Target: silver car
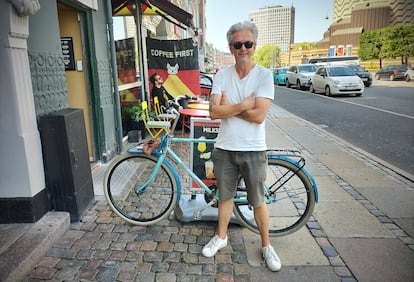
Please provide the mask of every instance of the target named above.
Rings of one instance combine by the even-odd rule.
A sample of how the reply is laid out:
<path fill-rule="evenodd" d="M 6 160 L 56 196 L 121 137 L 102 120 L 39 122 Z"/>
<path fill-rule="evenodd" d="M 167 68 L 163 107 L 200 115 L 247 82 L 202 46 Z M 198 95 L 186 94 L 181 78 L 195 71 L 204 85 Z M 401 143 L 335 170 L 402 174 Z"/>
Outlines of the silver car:
<path fill-rule="evenodd" d="M 322 92 L 327 96 L 336 95 L 351 95 L 361 96 L 364 90 L 364 84 L 360 77 L 356 75 L 354 71 L 350 68 L 346 66 L 335 66 L 322 66 L 318 68 L 315 74 L 311 79 L 310 91 L 313 93 Z"/>
<path fill-rule="evenodd" d="M 290 88 L 291 85 L 296 85 L 296 88 L 299 89 L 309 88 L 310 84 L 310 80 L 313 75 L 314 75 L 317 68 L 317 66 L 313 64 L 297 64 L 299 65 L 294 65 L 290 66 L 286 73 L 286 87 Z"/>

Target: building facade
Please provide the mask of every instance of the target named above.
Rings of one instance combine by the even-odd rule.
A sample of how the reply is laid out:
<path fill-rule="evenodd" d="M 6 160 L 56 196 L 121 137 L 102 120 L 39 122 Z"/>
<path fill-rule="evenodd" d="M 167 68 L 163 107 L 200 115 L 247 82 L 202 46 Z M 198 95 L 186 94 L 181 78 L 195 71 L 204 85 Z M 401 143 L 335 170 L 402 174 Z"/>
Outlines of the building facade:
<path fill-rule="evenodd" d="M 57 210 L 56 196 L 61 196 L 63 202 L 70 205 L 82 204 L 82 208 L 78 212 L 86 211 L 89 199 L 82 196 L 85 186 L 91 187 L 90 179 L 77 174 L 91 175 L 91 166 L 96 163 L 107 162 L 123 150 L 123 140 L 119 98 L 116 56 L 113 32 L 113 13 L 120 4 L 133 11 L 134 7 L 143 8 L 147 1 L 99 0 L 68 0 L 62 1 L 40 0 L 10 1 L 0 1 L 0 37 L 3 43 L 0 49 L 0 56 L 2 60 L 0 82 L 1 89 L 0 102 L 0 152 L 2 156 L 0 163 L 1 170 L 0 175 L 0 223 L 37 222 L 48 210 Z M 177 24 L 193 28 L 192 15 L 167 1 L 153 0 L 151 4 L 157 3 L 157 8 L 176 20 Z M 143 14 L 136 11 L 137 34 L 145 35 L 138 39 L 138 48 L 142 54 L 146 52 L 142 43 L 147 35 L 142 28 Z M 57 167 L 66 162 L 68 168 L 56 177 L 56 184 L 51 182 L 53 168 L 48 163 L 47 159 L 54 159 Z M 51 116 L 59 120 L 63 116 L 64 123 L 51 131 L 43 122 Z M 154 29 L 160 33 L 164 30 L 176 30 L 177 35 L 182 32 L 175 24 L 168 23 L 163 26 L 153 24 Z M 61 132 L 59 137 L 67 137 L 64 143 L 50 142 L 45 132 Z M 60 185 L 68 184 L 67 176 L 73 177 L 69 189 L 74 189 L 67 197 L 64 190 Z M 72 110 L 81 113 L 81 118 L 66 123 Z M 79 154 L 77 148 L 70 147 L 77 142 L 82 143 L 82 159 Z M 166 19 L 155 16 L 146 20 L 161 22 Z M 198 13 L 198 6 L 192 6 L 191 12 Z M 142 71 L 142 80 L 147 81 L 146 72 Z M 61 155 L 55 151 L 67 146 Z M 80 135 L 70 135 L 75 128 Z M 61 195 L 53 195 L 52 189 Z"/>
<path fill-rule="evenodd" d="M 359 45 L 359 36 L 364 32 L 382 28 L 392 25 L 399 24 L 414 24 L 414 1 L 401 1 L 397 0 L 381 1 L 362 1 L 358 0 L 352 1 L 334 0 L 334 21 L 323 35 L 323 39 L 317 42 L 316 47 L 312 49 L 300 50 L 292 46 L 292 50 L 290 53 L 286 52 L 281 54 L 281 59 L 282 65 L 288 65 L 290 60 L 292 64 L 302 63 L 306 62 L 309 58 L 316 56 L 327 56 L 358 55 Z M 361 64 L 370 69 L 377 69 L 380 65 L 376 62 L 371 61 Z"/>
<path fill-rule="evenodd" d="M 295 8 L 292 6 L 289 7 L 285 6 L 268 6 L 255 11 L 249 12 L 248 19 L 256 25 L 259 31 L 257 43 L 257 48 L 259 48 L 266 44 L 277 45 L 281 48 L 281 53 L 288 51 L 289 45 L 294 43 L 295 19 Z"/>

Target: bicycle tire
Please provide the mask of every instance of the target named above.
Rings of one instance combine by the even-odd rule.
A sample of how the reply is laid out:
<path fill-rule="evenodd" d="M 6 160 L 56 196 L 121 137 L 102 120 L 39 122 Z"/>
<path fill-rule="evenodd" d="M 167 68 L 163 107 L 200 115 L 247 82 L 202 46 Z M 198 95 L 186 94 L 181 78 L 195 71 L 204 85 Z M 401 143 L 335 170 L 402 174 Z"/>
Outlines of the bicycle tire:
<path fill-rule="evenodd" d="M 269 190 L 277 190 L 270 199 L 272 201 L 268 204 L 269 214 L 269 236 L 274 237 L 287 235 L 297 231 L 307 222 L 313 211 L 315 203 L 315 194 L 312 183 L 306 174 L 301 170 L 297 171 L 298 167 L 287 161 L 280 159 L 269 159 L 266 180 L 266 186 L 274 184 Z M 235 200 L 234 209 L 234 213 L 239 222 L 253 232 L 260 233 L 254 219 L 253 208 L 246 203 L 238 203 Z M 248 194 L 241 178 L 237 190 L 236 197 L 246 197 Z M 283 185 L 281 183 L 285 181 Z"/>
<path fill-rule="evenodd" d="M 149 226 L 157 223 L 169 216 L 176 206 L 177 200 L 177 184 L 172 171 L 165 163 L 162 164 L 154 180 L 141 192 L 136 192 L 145 182 L 151 174 L 157 162 L 157 158 L 153 155 L 141 154 L 133 154 L 127 153 L 116 157 L 109 166 L 105 174 L 104 181 L 104 192 L 106 200 L 113 211 L 124 220 L 132 224 L 142 226 Z"/>

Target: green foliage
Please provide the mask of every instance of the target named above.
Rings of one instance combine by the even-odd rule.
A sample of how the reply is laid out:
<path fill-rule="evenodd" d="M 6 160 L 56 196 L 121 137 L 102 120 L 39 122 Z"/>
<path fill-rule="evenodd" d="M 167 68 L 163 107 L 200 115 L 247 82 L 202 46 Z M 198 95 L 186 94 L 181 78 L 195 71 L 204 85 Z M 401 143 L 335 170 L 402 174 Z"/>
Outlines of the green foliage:
<path fill-rule="evenodd" d="M 311 49 L 316 48 L 317 44 L 316 42 L 302 42 L 300 43 L 296 43 L 293 48 L 293 50 L 297 51 L 302 50 L 307 50 Z"/>
<path fill-rule="evenodd" d="M 133 120 L 138 122 L 143 120 L 142 117 L 142 109 L 141 104 L 134 104 L 136 105 L 132 105 L 122 106 L 121 111 L 121 116 L 124 117 L 129 117 Z M 150 119 L 156 119 L 156 113 L 150 109 L 149 108 L 149 113 Z"/>
<path fill-rule="evenodd" d="M 410 24 L 391 26 L 366 32 L 360 35 L 360 46 L 358 55 L 363 60 L 376 59 L 393 58 L 402 57 L 400 58 L 414 56 L 414 25 Z"/>
<path fill-rule="evenodd" d="M 408 57 L 414 55 L 414 25 L 404 24 L 385 28 L 383 36 L 384 42 L 381 51 L 380 57 L 385 58 Z"/>
<path fill-rule="evenodd" d="M 257 64 L 268 68 L 272 67 L 276 67 L 280 65 L 280 50 L 279 46 L 274 45 L 266 44 L 256 51 L 253 57 L 253 61 Z"/>

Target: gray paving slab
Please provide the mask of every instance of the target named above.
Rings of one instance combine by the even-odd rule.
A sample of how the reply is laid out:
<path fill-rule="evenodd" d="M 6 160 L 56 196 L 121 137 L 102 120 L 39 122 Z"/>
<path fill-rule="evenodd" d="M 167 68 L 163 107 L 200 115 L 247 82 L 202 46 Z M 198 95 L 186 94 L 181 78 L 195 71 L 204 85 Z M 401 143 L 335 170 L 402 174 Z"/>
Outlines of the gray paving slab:
<path fill-rule="evenodd" d="M 306 227 L 305 227 L 292 234 L 280 237 L 272 237 L 271 242 L 282 262 L 282 266 L 318 265 L 329 265 L 329 262 L 323 254 L 319 246 Z M 251 266 L 257 266 L 264 265 L 264 262 L 262 258 L 261 247 L 261 239 L 259 235 L 251 232 L 245 228 L 243 231 L 244 243 L 248 261 Z"/>
<path fill-rule="evenodd" d="M 14 224 L 0 224 L 0 254 L 5 250 L 21 236 L 30 229 L 33 225 L 32 223 L 18 223 Z"/>
<path fill-rule="evenodd" d="M 277 148 L 294 149 L 298 149 L 293 145 L 292 141 L 288 140 L 287 138 L 282 132 L 279 128 L 270 123 L 266 123 L 266 143 L 269 149 L 270 148 Z"/>
<path fill-rule="evenodd" d="M 318 188 L 319 201 L 348 201 L 353 199 L 352 196 L 338 185 L 332 178 L 326 175 L 326 173 L 323 175 L 314 177 L 317 184 Z"/>
<path fill-rule="evenodd" d="M 358 281 L 365 282 L 374 281 L 372 282 L 385 281 L 399 281 L 403 282 L 414 281 L 414 256 L 412 251 L 398 239 L 377 239 L 349 238 L 345 239 L 341 238 L 331 238 L 331 241 L 339 253 Z"/>
<path fill-rule="evenodd" d="M 314 153 L 323 153 L 338 152 L 338 147 L 335 143 L 330 142 L 324 137 L 316 134 L 312 131 L 300 125 L 294 120 L 285 121 L 281 120 L 278 120 L 274 122 L 287 134 L 297 142 L 304 146 L 308 150 Z"/>
<path fill-rule="evenodd" d="M 49 212 L 39 220 L 39 221 L 32 225 L 30 229 L 25 232 L 1 253 L 0 260 L 0 281 L 21 281 L 31 270 L 52 245 L 55 240 L 63 235 L 69 227 L 70 219 L 69 213 L 65 212 Z"/>
<path fill-rule="evenodd" d="M 414 190 L 400 185 L 396 186 L 386 187 L 378 187 L 356 188 L 358 191 L 360 193 L 390 218 L 409 218 L 414 219 Z"/>
<path fill-rule="evenodd" d="M 281 281 L 286 282 L 309 281 L 328 282 L 341 281 L 336 275 L 332 267 L 324 266 L 302 266 L 298 267 L 282 267 L 281 271 L 272 273 L 265 267 L 255 267 L 250 271 L 250 275 L 251 281 L 258 282 L 273 281 L 277 282 Z"/>
<path fill-rule="evenodd" d="M 354 170 L 368 167 L 363 162 L 345 152 L 338 150 L 334 152 L 315 153 L 315 157 L 316 157 L 323 163 L 332 170 L 337 171 L 335 170 L 344 169 L 352 169 Z"/>
<path fill-rule="evenodd" d="M 372 168 L 368 167 L 349 168 L 343 167 L 333 168 L 335 167 L 328 166 L 332 171 L 344 180 L 350 185 L 355 188 L 364 187 L 391 187 L 397 184 L 392 180 L 388 177 Z M 325 163 L 324 159 L 321 161 Z"/>
<path fill-rule="evenodd" d="M 414 219 L 412 218 L 396 218 L 398 219 L 393 219 L 393 220 L 400 228 L 406 232 L 409 236 L 414 237 Z"/>
<path fill-rule="evenodd" d="M 313 215 L 329 238 L 331 237 L 350 238 L 360 237 L 363 238 L 395 238 L 395 235 L 379 222 L 377 218 L 367 211 L 368 210 L 355 200 L 347 200 L 343 201 L 339 200 L 327 200 L 321 200 L 315 207 Z"/>

